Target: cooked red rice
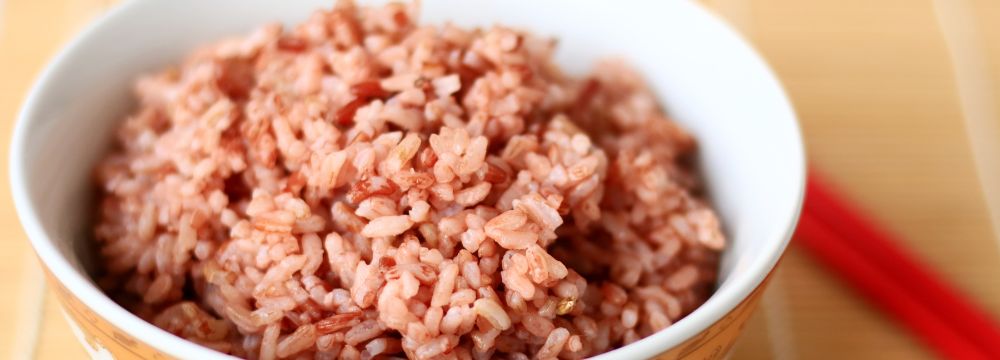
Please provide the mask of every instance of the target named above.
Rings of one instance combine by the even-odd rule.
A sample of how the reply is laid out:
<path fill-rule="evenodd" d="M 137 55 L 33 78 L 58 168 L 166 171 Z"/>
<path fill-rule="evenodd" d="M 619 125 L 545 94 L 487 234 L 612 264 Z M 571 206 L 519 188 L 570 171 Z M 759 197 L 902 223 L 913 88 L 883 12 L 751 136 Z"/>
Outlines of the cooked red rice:
<path fill-rule="evenodd" d="M 626 345 L 678 321 L 709 297 L 715 280 L 718 254 L 725 244 L 716 215 L 697 194 L 698 183 L 688 164 L 696 142 L 666 117 L 639 75 L 614 62 L 601 63 L 588 78 L 566 77 L 551 60 L 554 41 L 500 26 L 484 29 L 416 25 L 414 8 L 398 4 L 366 9 L 344 1 L 288 31 L 270 24 L 243 38 L 227 40 L 196 51 L 180 66 L 141 78 L 135 87 L 141 106 L 118 130 L 118 146 L 96 170 L 103 195 L 96 232 L 104 262 L 102 285 L 125 307 L 172 333 L 219 351 L 250 358 L 365 358 L 404 355 L 411 358 L 580 358 Z"/>

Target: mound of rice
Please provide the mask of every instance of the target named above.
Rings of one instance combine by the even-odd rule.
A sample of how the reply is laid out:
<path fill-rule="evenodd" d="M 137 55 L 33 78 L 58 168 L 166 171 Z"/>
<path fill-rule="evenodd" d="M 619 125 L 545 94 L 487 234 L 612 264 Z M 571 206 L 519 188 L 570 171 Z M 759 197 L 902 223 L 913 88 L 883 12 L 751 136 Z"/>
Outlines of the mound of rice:
<path fill-rule="evenodd" d="M 102 195 L 96 233 L 103 262 L 100 284 L 124 307 L 171 333 L 225 353 L 248 358 L 368 359 L 405 356 L 413 359 L 580 358 L 623 346 L 671 325 L 703 303 L 714 287 L 719 252 L 725 242 L 717 217 L 701 198 L 690 164 L 696 142 L 666 117 L 638 74 L 615 62 L 600 63 L 588 78 L 564 76 L 551 60 L 555 42 L 503 27 L 476 29 L 415 24 L 415 8 L 398 3 L 371 9 L 342 2 L 288 31 L 270 24 L 243 38 L 223 41 L 196 51 L 178 67 L 140 78 L 135 88 L 141 105 L 119 128 L 116 148 L 96 169 Z"/>

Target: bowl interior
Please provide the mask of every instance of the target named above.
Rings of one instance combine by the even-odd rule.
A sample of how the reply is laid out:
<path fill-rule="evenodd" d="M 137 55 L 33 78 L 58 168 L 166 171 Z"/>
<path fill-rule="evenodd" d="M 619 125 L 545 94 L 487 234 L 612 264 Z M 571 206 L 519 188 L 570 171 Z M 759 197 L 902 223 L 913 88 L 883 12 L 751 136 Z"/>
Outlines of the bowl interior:
<path fill-rule="evenodd" d="M 618 55 L 637 67 L 646 77 L 671 115 L 698 138 L 700 149 L 698 159 L 713 203 L 720 213 L 730 242 L 722 261 L 718 291 L 703 307 L 668 329 L 612 354 L 648 356 L 692 336 L 731 309 L 761 281 L 780 255 L 788 239 L 797 214 L 804 181 L 803 153 L 795 117 L 777 81 L 752 49 L 722 23 L 688 1 L 628 1 L 612 3 L 598 0 L 508 1 L 424 0 L 423 21 L 488 26 L 499 22 L 559 38 L 557 61 L 571 72 L 583 73 L 599 58 Z M 12 153 L 12 184 L 19 212 L 38 253 L 57 277 L 88 279 L 66 284 L 80 299 L 106 317 L 134 323 L 136 319 L 98 293 L 85 274 L 94 266 L 90 238 L 94 196 L 92 167 L 108 149 L 114 128 L 133 106 L 130 87 L 137 75 L 173 64 L 198 45 L 227 36 L 243 34 L 266 22 L 277 21 L 293 24 L 305 18 L 313 9 L 331 5 L 327 0 L 284 2 L 261 0 L 176 0 L 168 2 L 136 1 L 124 4 L 81 35 L 54 61 L 33 90 L 18 122 Z M 144 327 L 139 337 L 156 348 L 166 348 L 156 338 L 171 335 Z"/>

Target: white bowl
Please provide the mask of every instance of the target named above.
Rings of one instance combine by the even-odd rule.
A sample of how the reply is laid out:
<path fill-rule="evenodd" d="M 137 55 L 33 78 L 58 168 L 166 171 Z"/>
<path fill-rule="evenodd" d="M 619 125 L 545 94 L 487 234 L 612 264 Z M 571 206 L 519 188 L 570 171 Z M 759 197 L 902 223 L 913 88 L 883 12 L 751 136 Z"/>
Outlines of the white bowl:
<path fill-rule="evenodd" d="M 546 1 L 424 0 L 422 21 L 453 21 L 462 25 L 509 24 L 560 38 L 557 60 L 568 70 L 581 73 L 600 56 L 622 56 L 643 72 L 672 116 L 695 135 L 700 144 L 699 160 L 712 200 L 718 210 L 731 243 L 723 256 L 718 290 L 704 305 L 672 326 L 628 346 L 603 354 L 599 358 L 632 359 L 667 354 L 726 353 L 736 335 L 715 336 L 715 332 L 728 334 L 748 316 L 761 286 L 779 259 L 794 229 L 804 188 L 804 156 L 795 115 L 775 76 L 749 45 L 721 21 L 688 0 L 649 1 L 555 0 Z M 133 105 L 130 87 L 137 75 L 175 63 L 196 46 L 229 35 L 243 34 L 262 24 L 276 20 L 291 24 L 301 21 L 316 8 L 331 6 L 330 0 L 277 1 L 255 0 L 153 0 L 126 2 L 91 25 L 56 57 L 34 86 L 18 118 L 11 151 L 11 181 L 18 214 L 64 305 L 88 348 L 101 353 L 210 359 L 224 356 L 176 337 L 146 322 L 114 303 L 97 287 L 84 269 L 91 265 L 87 250 L 93 210 L 92 167 L 108 148 L 113 129 Z"/>

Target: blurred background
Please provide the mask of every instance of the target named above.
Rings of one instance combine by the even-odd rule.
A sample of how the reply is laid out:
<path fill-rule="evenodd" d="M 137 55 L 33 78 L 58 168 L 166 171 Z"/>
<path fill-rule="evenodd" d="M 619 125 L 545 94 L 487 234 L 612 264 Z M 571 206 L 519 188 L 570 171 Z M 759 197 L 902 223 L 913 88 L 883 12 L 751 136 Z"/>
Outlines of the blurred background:
<path fill-rule="evenodd" d="M 917 254 L 992 315 L 1000 314 L 1000 110 L 1000 0 L 701 0 L 703 4 L 725 18 L 758 48 L 781 78 L 800 116 L 810 163 L 883 226 L 903 238 L 905 247 Z M 0 358 L 72 359 L 85 357 L 49 291 L 14 213 L 7 181 L 7 145 L 16 112 L 31 82 L 50 57 L 89 21 L 115 4 L 115 0 L 0 0 L 0 136 L 3 140 L 0 174 L 0 277 Z M 854 293 L 839 277 L 817 263 L 793 242 L 733 355 L 734 359 L 828 359 L 853 358 L 908 359 L 932 358 L 933 353 L 896 323 Z"/>

